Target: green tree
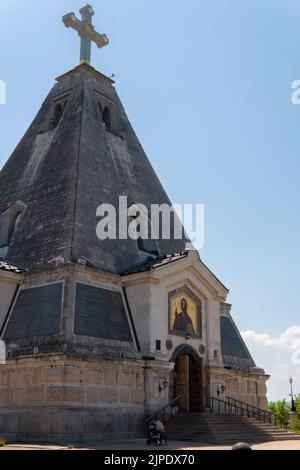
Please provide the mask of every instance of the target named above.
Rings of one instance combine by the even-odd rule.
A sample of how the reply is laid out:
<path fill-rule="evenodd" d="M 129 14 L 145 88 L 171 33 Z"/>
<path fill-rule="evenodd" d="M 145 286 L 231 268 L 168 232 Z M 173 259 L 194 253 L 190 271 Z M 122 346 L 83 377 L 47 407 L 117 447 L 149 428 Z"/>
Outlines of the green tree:
<path fill-rule="evenodd" d="M 287 404 L 285 399 L 281 400 L 276 401 L 278 402 L 271 402 L 268 404 L 268 408 L 271 413 L 275 416 L 277 426 L 282 429 L 287 427 L 289 418 L 290 406 Z"/>
<path fill-rule="evenodd" d="M 298 413 L 297 415 L 291 416 L 289 420 L 288 427 L 289 430 L 297 434 L 300 434 L 300 418 Z"/>

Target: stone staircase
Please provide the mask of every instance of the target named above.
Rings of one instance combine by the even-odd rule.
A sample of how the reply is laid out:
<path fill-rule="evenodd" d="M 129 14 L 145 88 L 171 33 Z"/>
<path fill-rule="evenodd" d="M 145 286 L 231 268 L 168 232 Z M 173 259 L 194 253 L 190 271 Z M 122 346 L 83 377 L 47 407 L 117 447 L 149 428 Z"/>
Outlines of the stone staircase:
<path fill-rule="evenodd" d="M 171 418 L 165 425 L 169 441 L 170 440 L 185 441 L 214 444 L 228 444 L 232 445 L 238 442 L 246 442 L 250 444 L 271 441 L 294 440 L 300 440 L 300 436 L 287 431 L 278 429 L 273 425 L 253 418 L 249 418 L 239 415 L 208 413 L 192 413 L 190 414 L 179 414 Z"/>

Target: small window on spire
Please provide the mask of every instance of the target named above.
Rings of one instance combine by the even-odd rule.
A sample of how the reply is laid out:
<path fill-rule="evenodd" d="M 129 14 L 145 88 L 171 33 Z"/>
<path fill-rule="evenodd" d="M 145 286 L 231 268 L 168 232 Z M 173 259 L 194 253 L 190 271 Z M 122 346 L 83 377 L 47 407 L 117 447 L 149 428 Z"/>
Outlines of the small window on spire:
<path fill-rule="evenodd" d="M 63 112 L 63 108 L 62 104 L 59 103 L 55 105 L 54 113 L 54 117 L 52 121 L 52 128 L 55 129 L 58 125 L 62 116 Z"/>
<path fill-rule="evenodd" d="M 8 232 L 8 244 L 10 243 L 13 237 L 16 227 L 17 223 L 22 212 L 20 209 L 19 210 L 13 213 L 10 218 L 10 222 Z"/>
<path fill-rule="evenodd" d="M 108 132 L 112 132 L 111 119 L 111 111 L 109 107 L 107 106 L 106 106 L 103 111 L 103 119 L 106 129 Z"/>
<path fill-rule="evenodd" d="M 8 247 L 12 240 L 17 227 L 18 222 L 22 214 L 26 208 L 26 206 L 23 202 L 19 201 L 14 204 L 5 212 L 1 215 L 0 220 L 0 248 Z"/>
<path fill-rule="evenodd" d="M 138 248 L 140 252 L 152 257 L 157 258 L 159 255 L 158 251 L 155 248 L 155 244 L 153 240 L 147 238 L 145 239 L 141 236 L 139 236 L 136 241 L 137 243 Z M 132 222 L 138 218 L 141 214 L 142 213 L 138 211 L 133 215 L 132 213 L 129 217 L 130 221 Z M 148 229 L 148 233 L 150 233 L 151 227 L 151 222 L 150 218 L 147 216 Z M 141 228 L 139 222 L 137 225 L 138 231 Z"/>

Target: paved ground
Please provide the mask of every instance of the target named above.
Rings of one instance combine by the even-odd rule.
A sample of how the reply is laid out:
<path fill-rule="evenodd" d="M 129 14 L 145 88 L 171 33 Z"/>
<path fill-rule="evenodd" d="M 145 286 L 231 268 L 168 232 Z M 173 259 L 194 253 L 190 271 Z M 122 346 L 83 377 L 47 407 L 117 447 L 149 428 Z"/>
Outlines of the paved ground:
<path fill-rule="evenodd" d="M 148 446 L 145 445 L 144 441 L 138 440 L 138 441 L 122 443 L 115 443 L 98 446 L 92 446 L 79 450 L 108 450 L 112 451 L 117 450 L 161 450 L 226 450 L 230 450 L 231 446 L 210 446 L 203 444 L 203 445 L 195 443 L 181 442 L 171 442 L 168 446 L 164 446 L 160 448 Z M 300 441 L 281 441 L 275 442 L 276 441 L 267 443 L 254 445 L 251 447 L 255 450 L 300 450 Z M 0 449 L 1 450 L 26 450 L 30 451 L 37 450 L 69 450 L 68 447 L 35 445 L 9 445 Z"/>

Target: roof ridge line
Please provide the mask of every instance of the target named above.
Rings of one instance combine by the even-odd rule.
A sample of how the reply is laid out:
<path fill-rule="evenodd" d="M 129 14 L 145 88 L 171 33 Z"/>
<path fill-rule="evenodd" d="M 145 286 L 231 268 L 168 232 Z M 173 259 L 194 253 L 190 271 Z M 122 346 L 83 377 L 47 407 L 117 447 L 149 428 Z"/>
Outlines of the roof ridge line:
<path fill-rule="evenodd" d="M 75 179 L 74 202 L 73 206 L 72 227 L 71 242 L 70 255 L 70 259 L 73 260 L 74 246 L 75 233 L 75 229 L 77 217 L 77 201 L 78 197 L 79 175 L 80 158 L 81 150 L 82 136 L 83 120 L 83 116 L 84 106 L 82 106 L 82 111 L 81 111 L 79 131 L 78 143 L 76 167 Z M 81 81 L 81 95 L 82 105 L 83 105 L 85 94 L 84 83 L 86 75 L 82 74 Z"/>

